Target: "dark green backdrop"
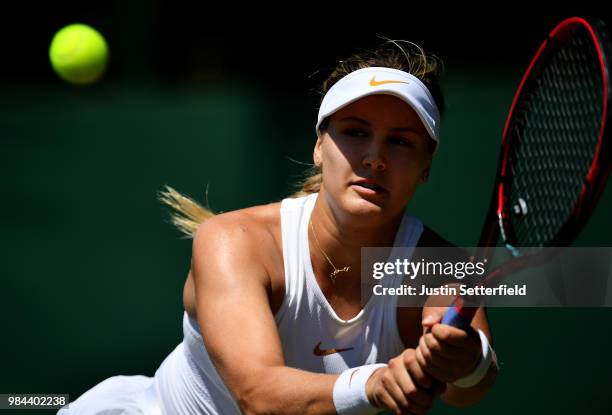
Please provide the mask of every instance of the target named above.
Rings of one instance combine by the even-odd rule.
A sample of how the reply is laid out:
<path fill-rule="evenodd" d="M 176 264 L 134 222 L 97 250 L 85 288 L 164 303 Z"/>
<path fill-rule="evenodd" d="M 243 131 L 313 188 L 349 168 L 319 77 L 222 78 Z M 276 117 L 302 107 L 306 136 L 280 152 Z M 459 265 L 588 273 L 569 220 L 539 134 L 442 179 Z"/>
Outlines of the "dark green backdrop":
<path fill-rule="evenodd" d="M 0 393 L 69 393 L 73 399 L 103 379 L 117 374 L 151 376 L 166 355 L 181 341 L 182 286 L 190 264 L 190 243 L 167 223 L 167 212 L 156 200 L 156 193 L 166 183 L 202 201 L 208 183 L 210 207 L 219 212 L 281 200 L 304 168 L 288 158 L 310 163 L 317 102 L 312 95 L 269 93 L 262 85 L 231 80 L 205 88 L 193 83 L 172 88 L 138 83 L 105 82 L 84 89 L 59 83 L 3 85 L 0 97 L 1 257 L 0 319 L 2 327 L 0 358 Z M 490 318 L 501 369 L 497 384 L 481 405 L 461 411 L 438 404 L 433 413 L 557 413 L 610 413 L 612 403 L 608 390 L 612 365 L 607 351 L 612 345 L 611 309 L 491 309 Z M 459 245 L 475 245 L 491 189 L 502 127 L 522 68 L 471 68 L 449 64 L 444 82 L 448 108 L 430 182 L 419 191 L 409 208 L 437 231 Z M 612 194 L 608 191 L 579 243 L 605 246 L 610 243 Z"/>

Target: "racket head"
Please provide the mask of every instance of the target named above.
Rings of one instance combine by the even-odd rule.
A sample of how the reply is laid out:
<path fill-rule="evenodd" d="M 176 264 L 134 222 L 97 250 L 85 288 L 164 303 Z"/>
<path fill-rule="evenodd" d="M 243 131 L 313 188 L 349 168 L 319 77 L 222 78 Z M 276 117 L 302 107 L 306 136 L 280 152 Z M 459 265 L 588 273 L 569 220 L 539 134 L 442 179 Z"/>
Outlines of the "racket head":
<path fill-rule="evenodd" d="M 479 242 L 480 247 L 497 246 L 500 239 L 505 245 L 538 247 L 553 246 L 567 246 L 574 240 L 590 216 L 605 186 L 610 170 L 610 105 L 611 99 L 609 67 L 611 48 L 603 22 L 579 17 L 572 17 L 559 23 L 540 46 L 525 73 L 514 97 L 504 129 L 496 181 L 487 217 Z M 490 253 L 485 250 L 480 257 L 488 257 Z"/>
<path fill-rule="evenodd" d="M 485 260 L 492 257 L 493 248 L 501 242 L 510 248 L 517 247 L 561 247 L 570 245 L 585 225 L 605 187 L 611 169 L 610 118 L 611 91 L 610 86 L 609 61 L 612 51 L 603 22 L 579 17 L 573 17 L 560 22 L 541 45 L 528 67 L 515 94 L 504 129 L 496 179 L 485 223 L 480 237 L 478 257 Z M 544 261 L 553 256 L 556 250 L 546 250 L 539 253 L 531 249 L 528 255 L 522 255 L 491 270 L 481 285 L 491 285 L 518 270 Z M 475 314 L 479 300 L 458 298 L 446 314 L 443 321 L 458 328 L 467 326 Z"/>

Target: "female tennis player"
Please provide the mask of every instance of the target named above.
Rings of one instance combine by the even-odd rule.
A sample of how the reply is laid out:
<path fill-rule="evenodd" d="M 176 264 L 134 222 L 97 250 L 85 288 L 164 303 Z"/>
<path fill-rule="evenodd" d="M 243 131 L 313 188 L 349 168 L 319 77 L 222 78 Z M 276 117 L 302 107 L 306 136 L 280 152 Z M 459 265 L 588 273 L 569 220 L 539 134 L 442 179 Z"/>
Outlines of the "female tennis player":
<path fill-rule="evenodd" d="M 373 296 L 361 307 L 360 259 L 361 247 L 406 247 L 451 245 L 406 211 L 415 189 L 427 182 L 434 153 L 440 145 L 440 112 L 444 103 L 438 82 L 439 62 L 414 45 L 388 42 L 373 51 L 352 56 L 340 63 L 323 85 L 323 96 L 316 125 L 317 138 L 313 153 L 314 171 L 302 184 L 301 191 L 279 202 L 215 215 L 169 188 L 162 199 L 179 211 L 174 223 L 193 237 L 192 266 L 184 286 L 183 342 L 164 360 L 153 378 L 142 376 L 116 376 L 103 381 L 77 399 L 64 414 L 336 414 L 370 414 L 385 410 L 398 414 L 425 414 L 438 396 L 451 406 L 466 406 L 481 400 L 497 376 L 485 312 L 479 309 L 470 330 L 465 331 L 439 323 L 445 307 L 398 308 L 396 297 Z"/>

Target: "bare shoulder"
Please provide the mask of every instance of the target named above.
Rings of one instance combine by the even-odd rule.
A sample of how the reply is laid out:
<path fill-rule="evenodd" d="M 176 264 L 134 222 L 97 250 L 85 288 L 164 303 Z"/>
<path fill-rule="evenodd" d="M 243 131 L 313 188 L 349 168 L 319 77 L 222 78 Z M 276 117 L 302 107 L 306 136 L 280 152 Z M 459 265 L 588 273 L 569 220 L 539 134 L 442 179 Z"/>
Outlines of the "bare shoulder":
<path fill-rule="evenodd" d="M 283 281 L 282 244 L 280 233 L 280 203 L 273 203 L 266 205 L 261 205 L 219 214 L 202 223 L 193 238 L 191 267 L 185 282 L 183 293 L 184 308 L 192 317 L 197 318 L 196 301 L 196 278 L 202 284 L 211 285 L 212 281 L 202 281 L 210 277 L 218 281 L 219 278 L 233 278 L 232 284 L 236 284 L 236 279 L 245 278 L 256 281 L 274 295 L 280 296 Z"/>
<path fill-rule="evenodd" d="M 280 207 L 278 202 L 266 205 L 261 205 L 218 214 L 202 223 L 194 236 L 193 249 L 194 256 L 202 249 L 224 248 L 230 245 L 243 250 L 242 254 L 255 254 L 273 248 L 275 231 L 280 225 Z"/>
<path fill-rule="evenodd" d="M 280 207 L 278 202 L 266 205 L 261 205 L 219 214 L 202 223 L 198 228 L 194 237 L 192 255 L 192 268 L 205 258 L 207 261 L 211 261 L 211 256 L 217 262 L 230 261 L 234 264 L 238 262 L 248 265 L 254 269 L 261 267 L 267 271 L 270 264 L 270 258 L 276 257 L 280 248 Z"/>

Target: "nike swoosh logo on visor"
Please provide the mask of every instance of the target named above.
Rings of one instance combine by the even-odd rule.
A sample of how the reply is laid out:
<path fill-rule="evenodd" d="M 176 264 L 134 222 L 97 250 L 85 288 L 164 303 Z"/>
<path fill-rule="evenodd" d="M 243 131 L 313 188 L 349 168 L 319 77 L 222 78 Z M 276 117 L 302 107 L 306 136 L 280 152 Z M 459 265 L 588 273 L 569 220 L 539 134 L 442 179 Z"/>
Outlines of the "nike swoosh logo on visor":
<path fill-rule="evenodd" d="M 407 84 L 410 82 L 395 80 L 390 80 L 376 81 L 376 76 L 373 76 L 369 84 L 374 87 L 374 86 L 378 86 L 386 84 L 398 83 L 402 83 Z"/>
<path fill-rule="evenodd" d="M 344 351 L 352 350 L 353 348 L 354 347 L 345 348 L 341 348 L 321 349 L 320 346 L 322 342 L 319 342 L 315 347 L 313 351 L 313 354 L 317 356 L 325 356 L 337 353 Z"/>

